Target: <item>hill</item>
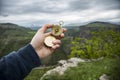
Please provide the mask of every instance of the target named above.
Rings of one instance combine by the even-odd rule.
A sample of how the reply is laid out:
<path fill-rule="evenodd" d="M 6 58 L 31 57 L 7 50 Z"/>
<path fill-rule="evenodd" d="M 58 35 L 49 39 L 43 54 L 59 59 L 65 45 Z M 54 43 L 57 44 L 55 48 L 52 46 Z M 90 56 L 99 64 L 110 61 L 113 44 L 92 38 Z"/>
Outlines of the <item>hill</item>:
<path fill-rule="evenodd" d="M 72 44 L 71 44 L 74 39 L 75 38 L 77 37 L 84 38 L 88 39 L 89 38 L 92 36 L 91 32 L 95 32 L 102 31 L 100 32 L 107 30 L 111 30 L 120 31 L 120 25 L 112 24 L 113 23 L 99 22 L 94 22 L 81 26 L 69 26 L 71 27 L 67 26 L 68 27 L 69 27 L 66 33 L 65 32 L 65 37 L 66 38 L 62 39 L 62 43 L 60 48 L 55 51 L 55 54 L 54 54 L 43 61 L 43 63 L 46 63 L 46 65 L 53 65 L 57 64 L 57 61 L 61 59 L 66 59 L 70 58 L 68 57 L 71 52 L 71 48 Z M 12 51 L 17 50 L 23 46 L 29 43 L 36 31 L 32 30 L 28 28 L 23 27 L 15 24 L 9 23 L 1 23 L 0 26 L 0 35 L 1 33 L 0 38 L 0 57 L 1 57 L 7 54 Z"/>
<path fill-rule="evenodd" d="M 94 23 L 90 23 L 86 25 L 84 25 L 79 27 L 80 34 L 78 35 L 82 38 L 90 38 L 92 36 L 91 32 L 97 32 L 102 31 L 100 32 L 107 30 L 112 30 L 116 32 L 119 32 L 120 30 L 120 25 L 112 24 L 113 23 L 99 22 L 92 22 Z"/>
<path fill-rule="evenodd" d="M 1 33 L 0 38 L 0 57 L 1 57 L 8 54 L 9 53 L 13 51 L 16 51 L 20 48 L 24 46 L 29 43 L 36 32 L 36 30 L 31 30 L 30 28 L 26 28 L 22 26 L 17 25 L 12 23 L 0 23 L 0 35 Z M 52 57 L 52 61 L 54 61 L 50 63 L 48 62 L 51 58 L 51 56 L 47 58 L 42 61 L 43 63 L 44 64 L 51 65 L 55 64 L 58 60 L 63 59 L 67 58 L 66 57 L 65 54 L 62 49 L 62 46 L 60 49 L 56 50 L 55 55 L 52 55 L 55 57 Z"/>
<path fill-rule="evenodd" d="M 20 35 L 24 36 L 25 34 L 26 35 L 28 31 L 31 31 L 31 29 L 20 26 L 12 23 L 0 23 L 0 32 L 1 36 L 8 36 L 8 33 L 10 37 L 11 35 L 11 37 L 17 35 L 15 36 Z M 23 35 L 21 34 L 24 34 L 24 35 Z M 23 33 L 21 33 L 21 32 L 22 32 Z M 12 35 L 12 33 L 13 33 L 13 34 Z"/>
<path fill-rule="evenodd" d="M 86 38 L 90 38 L 92 36 L 91 33 L 91 32 L 96 31 L 96 32 L 99 31 L 111 30 L 118 31 L 116 32 L 120 31 L 120 25 L 110 23 L 106 22 L 101 22 L 95 21 L 97 22 L 92 22 L 85 25 L 79 26 L 70 26 L 70 28 L 68 28 L 68 30 L 66 34 L 68 36 L 77 37 Z"/>
<path fill-rule="evenodd" d="M 87 24 L 87 25 L 84 26 L 88 27 L 116 27 L 120 26 L 120 25 L 107 22 L 103 22 L 95 21 L 97 22 L 92 22 Z"/>
<path fill-rule="evenodd" d="M 31 29 L 20 26 L 15 24 L 9 23 L 0 23 L 0 35 L 1 33 L 0 38 L 0 57 L 1 57 L 7 54 L 12 51 L 17 50 L 26 44 L 29 43 L 29 42 L 34 34 L 34 33 Z"/>
<path fill-rule="evenodd" d="M 56 62 L 62 59 L 67 59 L 71 57 L 75 57 L 90 58 L 97 58 L 102 56 L 106 57 L 102 60 L 97 62 L 90 62 L 80 63 L 78 66 L 78 67 L 68 69 L 63 76 L 54 75 L 52 76 L 48 76 L 46 80 L 77 80 L 81 79 L 82 80 L 86 80 L 91 79 L 89 80 L 94 80 L 98 79 L 101 75 L 105 73 L 105 74 L 109 75 L 111 80 L 119 80 L 119 78 L 120 78 L 118 74 L 120 74 L 119 62 L 120 58 L 119 59 L 120 53 L 120 29 L 120 25 L 112 24 L 113 23 L 99 22 L 93 22 L 88 24 L 80 26 L 71 26 L 65 34 L 65 38 L 63 40 L 62 38 L 62 43 L 60 48 L 56 50 L 53 55 L 46 58 L 46 59 L 41 62 L 46 66 L 53 65 L 57 66 L 55 65 L 58 63 Z M 0 57 L 1 57 L 13 51 L 17 50 L 30 42 L 30 41 L 36 32 L 36 31 L 14 24 L 10 23 L 1 23 L 0 26 Z M 39 80 L 42 75 L 48 70 L 52 68 L 47 68 L 49 69 L 34 69 L 30 74 L 25 80 L 32 80 L 34 79 Z"/>
<path fill-rule="evenodd" d="M 120 65 L 119 61 L 120 59 L 119 57 L 115 57 L 113 58 L 104 58 L 96 61 L 84 62 L 80 62 L 77 67 L 71 67 L 67 69 L 63 75 L 59 75 L 58 73 L 54 73 L 53 69 L 54 70 L 57 69 L 59 70 L 55 70 L 58 71 L 62 70 L 61 71 L 63 70 L 59 69 L 61 67 L 61 66 L 58 66 L 55 68 L 51 67 L 47 68 L 36 68 L 32 70 L 32 72 L 23 80 L 41 80 L 41 77 L 42 77 L 44 78 L 42 80 L 119 80 L 120 78 L 119 73 L 120 75 Z M 100 77 L 104 74 L 106 74 L 107 75 L 109 79 L 100 79 Z M 43 75 L 47 74 L 47 70 L 49 73 L 48 75 L 43 77 L 44 76 Z M 67 66 L 62 66 L 63 69 L 65 67 Z M 57 67 L 58 67 L 60 67 L 58 68 Z"/>
<path fill-rule="evenodd" d="M 42 27 L 38 27 L 32 26 L 34 27 L 28 27 L 32 30 L 37 30 L 41 28 Z"/>

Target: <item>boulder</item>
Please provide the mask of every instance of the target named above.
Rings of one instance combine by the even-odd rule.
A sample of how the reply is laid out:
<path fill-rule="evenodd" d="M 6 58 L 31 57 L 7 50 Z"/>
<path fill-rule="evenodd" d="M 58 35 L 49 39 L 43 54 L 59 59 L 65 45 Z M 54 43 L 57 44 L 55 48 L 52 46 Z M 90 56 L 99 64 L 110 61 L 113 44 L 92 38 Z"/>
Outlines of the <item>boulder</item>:
<path fill-rule="evenodd" d="M 100 76 L 99 80 L 109 80 L 109 76 L 108 76 L 105 74 L 104 74 Z"/>
<path fill-rule="evenodd" d="M 66 60 L 62 60 L 58 61 L 59 66 L 58 66 L 55 68 L 48 71 L 42 76 L 40 80 L 43 80 L 43 78 L 52 74 L 54 74 L 63 75 L 66 70 L 71 67 L 76 67 L 77 66 L 79 62 L 84 62 L 86 61 L 80 58 L 73 58 Z"/>

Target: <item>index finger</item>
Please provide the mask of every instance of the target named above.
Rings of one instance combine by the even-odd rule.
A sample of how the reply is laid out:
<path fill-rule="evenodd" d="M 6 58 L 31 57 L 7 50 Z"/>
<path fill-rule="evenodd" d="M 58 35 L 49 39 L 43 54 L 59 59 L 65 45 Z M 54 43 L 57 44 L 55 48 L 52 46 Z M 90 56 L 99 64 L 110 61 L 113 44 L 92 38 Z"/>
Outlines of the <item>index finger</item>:
<path fill-rule="evenodd" d="M 55 25 L 53 24 L 46 24 L 41 28 L 41 32 L 44 33 L 45 33 L 47 29 L 51 28 Z"/>

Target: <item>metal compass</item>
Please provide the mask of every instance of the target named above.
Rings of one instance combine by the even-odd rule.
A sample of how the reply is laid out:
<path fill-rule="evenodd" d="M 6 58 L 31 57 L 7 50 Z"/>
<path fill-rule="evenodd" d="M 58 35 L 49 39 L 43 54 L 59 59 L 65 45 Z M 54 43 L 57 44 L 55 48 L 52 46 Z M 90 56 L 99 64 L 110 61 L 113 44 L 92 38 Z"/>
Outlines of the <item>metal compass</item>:
<path fill-rule="evenodd" d="M 53 46 L 53 43 L 52 42 L 57 39 L 55 38 L 59 36 L 62 34 L 63 30 L 62 29 L 62 25 L 65 23 L 63 21 L 59 21 L 59 25 L 54 25 L 51 30 L 52 35 L 51 35 L 47 37 L 46 37 L 44 42 L 46 46 L 51 47 Z"/>

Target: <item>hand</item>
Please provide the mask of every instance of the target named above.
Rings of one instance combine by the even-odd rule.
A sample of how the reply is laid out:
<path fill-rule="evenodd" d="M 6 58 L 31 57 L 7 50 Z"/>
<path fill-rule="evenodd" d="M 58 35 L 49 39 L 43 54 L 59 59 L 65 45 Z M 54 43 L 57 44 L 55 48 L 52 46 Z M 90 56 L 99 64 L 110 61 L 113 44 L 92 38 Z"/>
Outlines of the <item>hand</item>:
<path fill-rule="evenodd" d="M 60 46 L 61 41 L 59 40 L 64 37 L 64 34 L 62 33 L 59 38 L 59 39 L 58 39 L 54 41 L 53 40 L 53 44 L 54 44 L 51 48 L 46 46 L 44 43 L 45 38 L 50 35 L 51 35 L 51 32 L 45 33 L 48 28 L 51 28 L 55 25 L 51 24 L 47 24 L 45 25 L 40 29 L 39 29 L 35 35 L 30 43 L 32 45 L 39 57 L 40 59 L 41 57 L 41 59 L 46 57 L 51 54 L 58 48 L 60 47 Z M 63 29 L 63 32 L 67 31 L 65 30 L 67 29 Z"/>

